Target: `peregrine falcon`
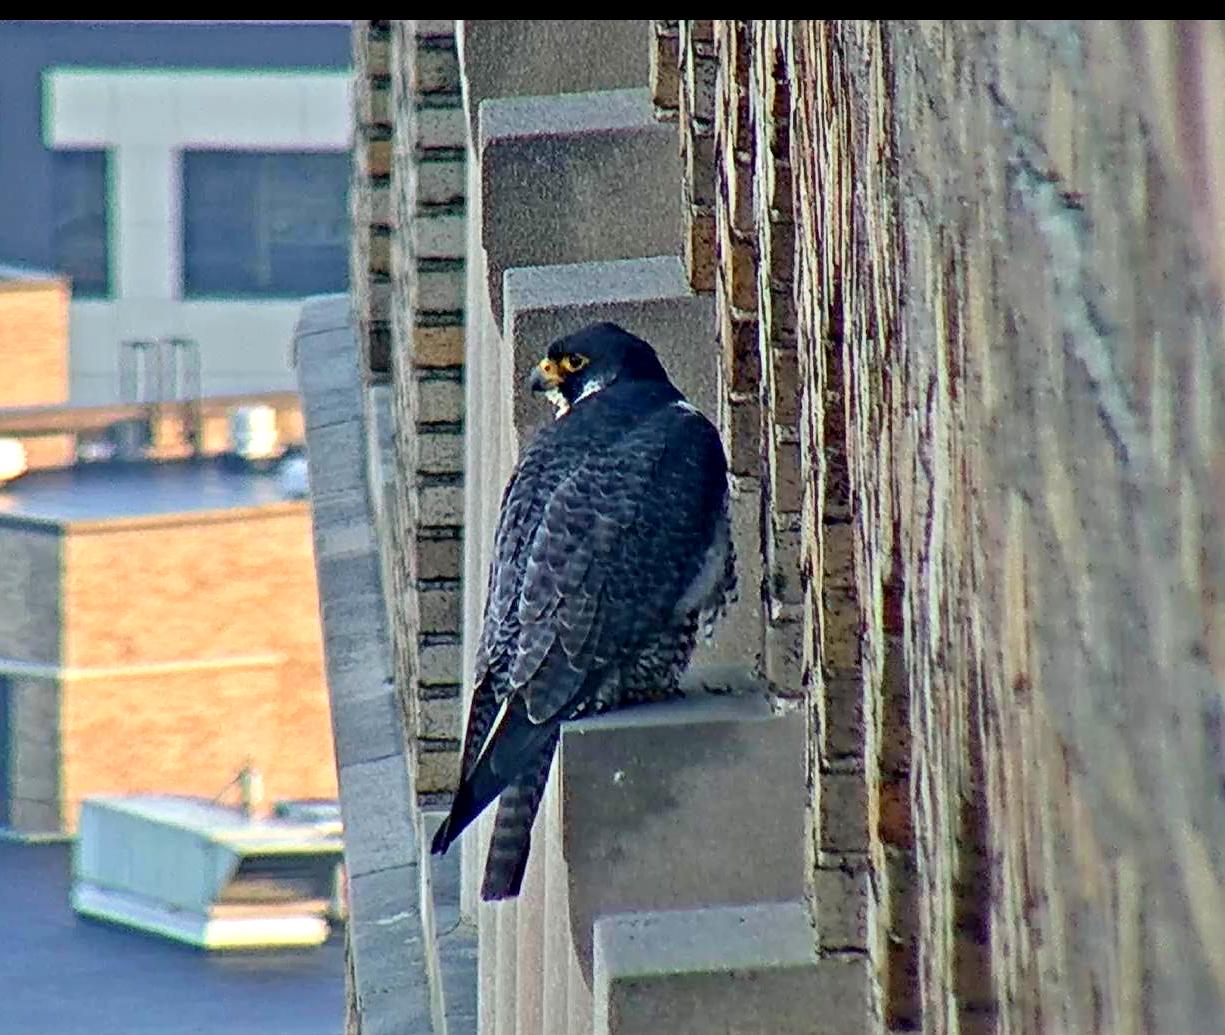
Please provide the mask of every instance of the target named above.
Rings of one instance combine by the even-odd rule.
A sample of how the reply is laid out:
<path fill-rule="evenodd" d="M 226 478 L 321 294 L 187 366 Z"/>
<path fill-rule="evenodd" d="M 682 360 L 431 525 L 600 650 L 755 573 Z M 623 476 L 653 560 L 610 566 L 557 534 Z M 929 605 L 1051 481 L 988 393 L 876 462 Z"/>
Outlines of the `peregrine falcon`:
<path fill-rule="evenodd" d="M 708 633 L 735 590 L 735 559 L 729 531 L 727 462 L 717 431 L 670 381 L 653 347 L 613 323 L 600 323 L 555 341 L 531 375 L 531 389 L 547 394 L 558 415 L 527 443 L 503 495 L 488 583 L 483 629 L 475 657 L 475 682 L 461 762 L 461 779 L 450 813 L 431 843 L 434 854 L 444 851 L 495 797 L 500 796 L 481 895 L 489 901 L 518 895 L 530 846 L 530 835 L 563 721 L 632 703 L 674 696 L 701 629 Z"/>

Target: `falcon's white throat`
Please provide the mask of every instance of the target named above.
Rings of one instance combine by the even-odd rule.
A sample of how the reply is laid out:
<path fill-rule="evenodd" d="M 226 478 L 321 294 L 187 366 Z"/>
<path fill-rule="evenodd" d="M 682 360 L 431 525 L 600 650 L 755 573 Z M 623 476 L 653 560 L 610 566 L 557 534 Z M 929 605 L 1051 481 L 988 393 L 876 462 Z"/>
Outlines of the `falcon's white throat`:
<path fill-rule="evenodd" d="M 547 399 L 556 408 L 555 420 L 565 416 L 572 407 L 558 388 L 554 387 L 547 390 L 545 394 Z M 606 387 L 608 382 L 600 378 L 591 378 L 584 386 L 574 402 L 575 405 Z"/>
<path fill-rule="evenodd" d="M 570 405 L 558 387 L 549 388 L 545 393 L 546 400 L 555 407 L 555 420 L 559 419 L 567 414 L 570 409 Z"/>

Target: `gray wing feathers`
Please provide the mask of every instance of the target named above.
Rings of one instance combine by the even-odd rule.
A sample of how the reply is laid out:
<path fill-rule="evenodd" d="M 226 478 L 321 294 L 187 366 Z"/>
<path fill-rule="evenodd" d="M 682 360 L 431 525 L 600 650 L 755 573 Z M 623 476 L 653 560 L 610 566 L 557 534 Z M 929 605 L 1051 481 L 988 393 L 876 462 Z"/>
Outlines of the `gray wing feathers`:
<path fill-rule="evenodd" d="M 659 413 L 622 439 L 617 449 L 589 457 L 551 496 L 531 543 L 517 613 L 520 637 L 510 672 L 511 690 L 523 693 L 532 721 L 547 721 L 566 707 L 591 673 L 614 662 L 618 653 L 641 646 L 664 624 L 698 565 L 697 542 L 714 516 L 699 511 L 701 472 L 690 464 L 669 463 L 669 440 L 693 428 L 677 411 Z"/>

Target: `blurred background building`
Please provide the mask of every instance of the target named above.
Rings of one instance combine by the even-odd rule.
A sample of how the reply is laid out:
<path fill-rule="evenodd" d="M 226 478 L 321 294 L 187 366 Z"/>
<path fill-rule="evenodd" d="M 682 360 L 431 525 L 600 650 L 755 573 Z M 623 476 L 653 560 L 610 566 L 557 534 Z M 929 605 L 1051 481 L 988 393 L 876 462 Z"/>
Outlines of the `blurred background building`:
<path fill-rule="evenodd" d="M 121 342 L 176 336 L 199 343 L 200 390 L 206 395 L 291 388 L 292 378 L 286 351 L 301 296 L 347 288 L 349 150 L 351 137 L 349 29 L 346 22 L 123 22 L 18 21 L 6 23 L 0 37 L 0 94 L 5 100 L 0 129 L 0 261 L 58 272 L 72 281 L 68 397 L 75 403 L 108 403 L 120 399 Z"/>
<path fill-rule="evenodd" d="M 348 277 L 349 24 L 345 23 L 19 21 L 0 29 L 0 384 L 0 817 L 0 828 L 21 837 L 72 833 L 81 800 L 91 794 L 155 792 L 214 796 L 248 763 L 259 769 L 269 797 L 335 797 L 335 772 L 323 676 L 299 403 L 290 376 L 289 347 L 302 296 L 345 289 Z"/>

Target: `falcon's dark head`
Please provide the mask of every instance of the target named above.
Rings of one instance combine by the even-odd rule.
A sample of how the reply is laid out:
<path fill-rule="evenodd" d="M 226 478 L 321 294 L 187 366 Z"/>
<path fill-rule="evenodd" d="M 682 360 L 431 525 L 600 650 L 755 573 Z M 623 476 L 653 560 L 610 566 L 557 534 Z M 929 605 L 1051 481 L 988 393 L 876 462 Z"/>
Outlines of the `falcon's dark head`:
<path fill-rule="evenodd" d="M 576 403 L 616 382 L 637 381 L 668 382 L 667 375 L 651 345 L 615 324 L 604 322 L 587 327 L 552 343 L 545 356 L 533 371 L 529 382 L 533 392 L 544 392 L 562 416 Z"/>

